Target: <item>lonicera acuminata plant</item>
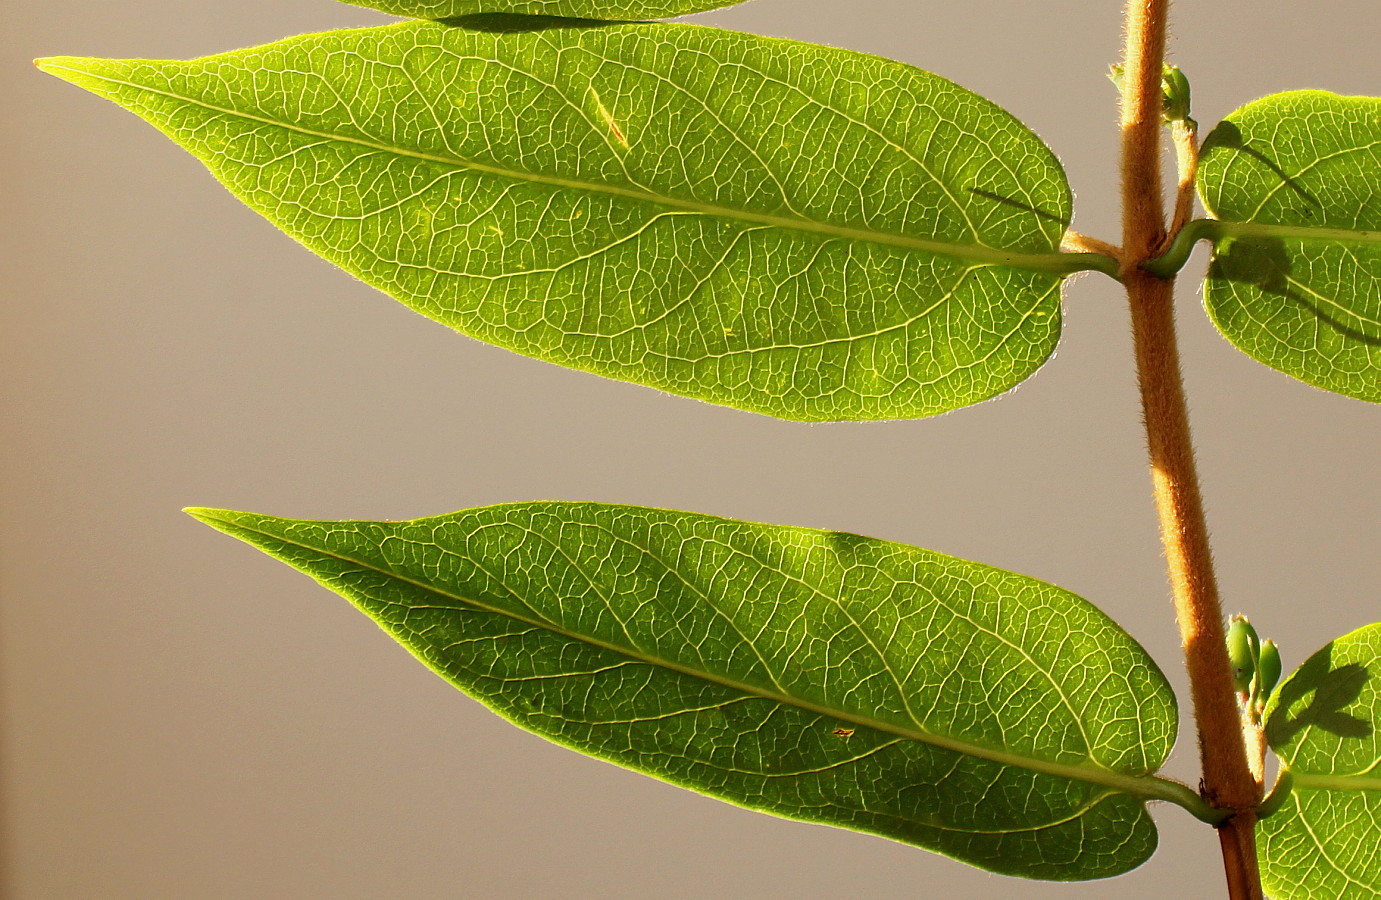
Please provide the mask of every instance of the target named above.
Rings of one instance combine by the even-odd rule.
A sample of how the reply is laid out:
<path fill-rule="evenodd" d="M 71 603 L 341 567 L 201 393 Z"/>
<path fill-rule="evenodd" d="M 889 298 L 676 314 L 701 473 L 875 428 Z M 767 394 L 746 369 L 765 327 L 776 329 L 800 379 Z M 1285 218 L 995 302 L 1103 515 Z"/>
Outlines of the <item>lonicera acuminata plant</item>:
<path fill-rule="evenodd" d="M 495 506 L 409 522 L 319 522 L 197 508 L 191 514 L 297 567 L 354 602 L 434 670 L 511 721 L 567 746 L 745 806 L 884 835 L 1001 873 L 1062 881 L 1115 876 L 1145 861 L 1157 841 L 1146 803 L 1169 801 L 1218 831 L 1231 896 L 1305 898 L 1381 893 L 1381 746 L 1373 726 L 1381 697 L 1369 672 L 1381 649 L 1381 624 L 1339 637 L 1282 680 L 1277 651 L 1240 621 L 1228 634 L 1217 596 L 1179 376 L 1171 296 L 1191 246 L 1213 244 L 1204 300 L 1216 327 L 1252 358 L 1327 391 L 1381 402 L 1380 100 L 1299 90 L 1254 101 L 1200 136 L 1183 73 L 1165 64 L 1166 3 L 1131 0 L 1121 67 L 1124 231 L 1117 244 L 1071 231 L 1071 196 L 1060 162 L 1027 127 L 988 101 L 924 70 L 848 51 L 682 24 L 635 22 L 727 5 L 703 0 L 381 0 L 371 6 L 418 21 L 313 35 L 187 62 L 50 58 L 41 67 L 135 111 L 195 154 L 237 196 L 315 252 L 415 309 L 465 333 L 537 358 L 728 406 L 803 422 L 931 417 L 999 395 L 1035 373 L 1056 346 L 1065 279 L 1086 270 L 1120 281 L 1129 299 L 1153 475 L 1204 766 L 1200 790 L 1158 775 L 1176 737 L 1177 702 L 1155 662 L 1130 636 L 1084 599 L 1033 578 L 907 546 L 851 535 L 628 506 L 546 502 Z M 1159 160 L 1166 142 L 1176 150 L 1180 183 L 1163 191 Z"/>

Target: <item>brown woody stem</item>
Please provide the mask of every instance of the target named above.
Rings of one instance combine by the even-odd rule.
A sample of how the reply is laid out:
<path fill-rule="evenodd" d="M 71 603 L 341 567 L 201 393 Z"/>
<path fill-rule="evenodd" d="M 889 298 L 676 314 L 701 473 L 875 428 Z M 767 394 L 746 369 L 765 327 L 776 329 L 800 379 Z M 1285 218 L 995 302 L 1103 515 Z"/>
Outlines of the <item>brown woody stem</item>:
<path fill-rule="evenodd" d="M 1218 831 L 1229 891 L 1229 898 L 1249 898 L 1260 900 L 1263 896 L 1259 878 L 1254 832 L 1257 814 L 1253 811 L 1245 811 L 1234 816 L 1218 827 Z"/>
<path fill-rule="evenodd" d="M 1203 774 L 1203 795 L 1210 805 L 1236 812 L 1218 828 L 1231 900 L 1261 900 L 1254 839 L 1255 810 L 1261 791 L 1248 766 L 1195 464 L 1174 328 L 1173 283 L 1138 268 L 1161 248 L 1167 239 L 1161 170 L 1162 134 L 1162 77 L 1169 0 L 1127 0 L 1122 121 L 1123 280 L 1130 306 L 1138 375 L 1154 490 L 1176 611 L 1190 682 Z"/>

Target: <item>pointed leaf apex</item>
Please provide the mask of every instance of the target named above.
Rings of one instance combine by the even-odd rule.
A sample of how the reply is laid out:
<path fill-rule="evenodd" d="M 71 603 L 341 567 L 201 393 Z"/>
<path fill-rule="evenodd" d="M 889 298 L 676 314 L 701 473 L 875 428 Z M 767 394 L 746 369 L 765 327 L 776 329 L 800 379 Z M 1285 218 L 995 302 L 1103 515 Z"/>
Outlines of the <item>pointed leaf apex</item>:
<path fill-rule="evenodd" d="M 74 74 L 86 72 L 86 67 L 80 64 L 91 62 L 88 58 L 68 56 L 54 56 L 33 59 L 33 63 L 39 69 L 62 79 L 71 81 Z"/>
<path fill-rule="evenodd" d="M 234 533 L 238 531 L 246 514 L 242 512 L 225 509 L 194 507 L 186 507 L 182 511 L 193 518 L 217 530 L 227 533 Z"/>
<path fill-rule="evenodd" d="M 130 61 L 92 57 L 62 56 L 35 59 L 34 64 L 40 70 L 105 98 L 115 100 L 114 89 L 117 85 L 108 77 L 119 70 Z"/>

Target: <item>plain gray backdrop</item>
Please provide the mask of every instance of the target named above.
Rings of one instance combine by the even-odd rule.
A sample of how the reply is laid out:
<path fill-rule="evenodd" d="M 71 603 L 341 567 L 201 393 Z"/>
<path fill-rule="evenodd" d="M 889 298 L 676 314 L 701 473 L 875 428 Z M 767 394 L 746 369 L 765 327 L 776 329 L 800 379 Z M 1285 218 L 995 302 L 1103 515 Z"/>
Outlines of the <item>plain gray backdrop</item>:
<path fill-rule="evenodd" d="M 1158 809 L 1163 845 L 1153 861 L 1117 882 L 1059 886 L 1000 878 L 882 839 L 752 814 L 575 754 L 513 729 L 429 673 L 348 604 L 274 561 L 181 515 L 182 505 L 226 506 L 305 518 L 408 518 L 516 499 L 581 499 L 642 504 L 873 534 L 1012 569 L 1076 590 L 1128 626 L 1182 690 L 1184 682 L 1146 474 L 1123 301 L 1111 280 L 1083 275 L 1066 290 L 1066 331 L 1056 359 L 1012 395 L 936 419 L 891 424 L 802 426 L 749 415 L 545 365 L 462 338 L 330 268 L 238 204 L 191 158 L 130 114 L 30 68 L 30 57 L 55 54 L 184 58 L 384 17 L 326 0 L 111 0 L 97 4 L 10 3 L 1 38 L 0 172 L 2 529 L 5 875 L 16 900 L 198 898 L 465 898 L 1212 897 L 1222 895 L 1215 835 L 1176 808 Z M 1248 360 L 1210 329 L 1191 279 L 1180 297 L 1186 372 L 1224 597 L 1282 643 L 1288 668 L 1337 635 L 1380 618 L 1381 408 L 1316 391 Z M 1030 124 L 1062 157 L 1077 195 L 1075 228 L 1117 240 L 1115 95 L 1105 73 L 1120 51 L 1120 4 L 1114 0 L 758 0 L 698 21 L 893 56 L 946 76 L 996 101 Z M 1187 0 L 1175 7 L 1173 57 L 1194 80 L 1196 116 L 1208 127 L 1239 104 L 1277 90 L 1308 87 L 1381 95 L 1381 15 L 1374 0 Z M 1198 768 L 1187 715 L 1169 771 L 1193 783 Z"/>

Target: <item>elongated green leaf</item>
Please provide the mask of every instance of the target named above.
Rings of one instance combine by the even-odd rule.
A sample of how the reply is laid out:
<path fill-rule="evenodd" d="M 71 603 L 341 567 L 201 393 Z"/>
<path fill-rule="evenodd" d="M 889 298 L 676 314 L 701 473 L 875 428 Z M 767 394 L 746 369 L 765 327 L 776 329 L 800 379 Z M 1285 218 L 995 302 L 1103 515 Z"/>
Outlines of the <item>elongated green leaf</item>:
<path fill-rule="evenodd" d="M 1059 331 L 1059 283 L 1070 270 L 1108 262 L 1105 258 L 1055 253 L 1069 217 L 1069 192 L 1060 166 L 1039 140 L 1002 110 L 951 83 L 904 65 L 859 54 L 693 26 L 643 24 L 486 31 L 415 22 L 310 36 L 190 62 L 46 59 L 44 69 L 127 106 L 182 143 L 247 203 L 315 251 L 419 311 L 473 336 L 539 358 L 717 403 L 802 420 L 906 418 L 938 413 L 1001 393 L 1031 374 L 1053 350 Z"/>
<path fill-rule="evenodd" d="M 1157 666 L 1131 638 L 1087 602 L 1050 584 L 932 552 L 847 534 L 747 523 L 688 513 L 595 504 L 527 502 L 407 522 L 307 522 L 218 510 L 188 510 L 199 519 L 292 565 L 350 599 L 435 671 L 516 724 L 573 748 L 751 808 L 881 834 L 1001 872 L 1046 879 L 1086 879 L 1117 874 L 1140 864 L 1155 848 L 1155 831 L 1143 801 L 1200 802 L 1186 787 L 1151 776 L 1171 749 L 1176 726 L 1175 700 Z"/>
<path fill-rule="evenodd" d="M 1381 721 L 1381 624 L 1372 624 L 1335 640 L 1313 656 L 1279 687 L 1267 711 L 1267 738 L 1293 779 L 1293 791 L 1279 810 L 1262 820 L 1260 827 L 1263 882 L 1269 894 L 1278 900 L 1327 900 L 1381 897 L 1381 736 L 1376 728 Z"/>
<path fill-rule="evenodd" d="M 632 20 L 666 18 L 726 7 L 740 3 L 745 0 L 345 0 L 354 5 L 374 8 L 391 14 L 416 18 L 439 19 L 491 13 L 504 13 L 612 20 Z"/>
<path fill-rule="evenodd" d="M 1197 184 L 1206 207 L 1219 221 L 1205 299 L 1212 320 L 1231 342 L 1258 361 L 1323 389 L 1381 403 L 1381 197 L 1375 189 L 1381 177 L 1381 99 L 1341 96 L 1321 91 L 1297 91 L 1265 97 L 1234 112 L 1206 139 Z"/>

